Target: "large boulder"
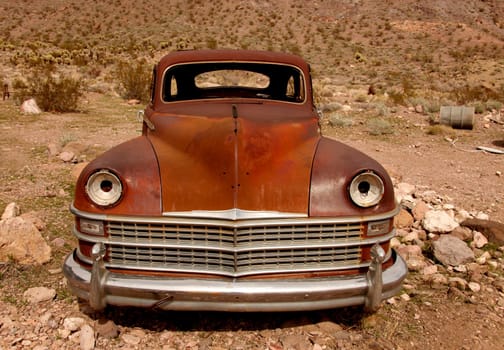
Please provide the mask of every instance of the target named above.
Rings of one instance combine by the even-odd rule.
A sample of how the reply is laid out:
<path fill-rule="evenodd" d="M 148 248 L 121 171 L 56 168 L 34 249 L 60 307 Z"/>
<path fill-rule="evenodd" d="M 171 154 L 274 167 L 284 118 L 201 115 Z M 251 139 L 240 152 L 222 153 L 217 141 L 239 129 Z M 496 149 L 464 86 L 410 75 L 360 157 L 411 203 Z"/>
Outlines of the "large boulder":
<path fill-rule="evenodd" d="M 44 240 L 34 223 L 18 216 L 5 219 L 0 221 L 0 261 L 5 262 L 11 259 L 24 265 L 37 264 L 43 264 L 49 261 L 51 257 L 51 248 Z"/>
<path fill-rule="evenodd" d="M 462 240 L 452 235 L 441 235 L 439 239 L 433 242 L 433 246 L 434 254 L 435 258 L 439 261 L 444 265 L 449 266 L 457 266 L 465 264 L 474 261 L 475 257 L 473 250 Z"/>

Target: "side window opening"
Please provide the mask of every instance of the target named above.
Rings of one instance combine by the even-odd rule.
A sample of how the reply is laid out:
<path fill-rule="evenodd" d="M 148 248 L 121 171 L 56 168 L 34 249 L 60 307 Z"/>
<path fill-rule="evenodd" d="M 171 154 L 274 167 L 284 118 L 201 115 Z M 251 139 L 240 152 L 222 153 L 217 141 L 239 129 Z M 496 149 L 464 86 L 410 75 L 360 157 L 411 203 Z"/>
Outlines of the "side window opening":
<path fill-rule="evenodd" d="M 178 94 L 178 90 L 177 81 L 175 77 L 176 76 L 171 76 L 170 83 L 170 96 L 171 98 L 175 98 Z"/>
<path fill-rule="evenodd" d="M 290 98 L 294 98 L 295 96 L 295 95 L 294 77 L 290 76 L 289 80 L 287 82 L 286 96 Z"/>

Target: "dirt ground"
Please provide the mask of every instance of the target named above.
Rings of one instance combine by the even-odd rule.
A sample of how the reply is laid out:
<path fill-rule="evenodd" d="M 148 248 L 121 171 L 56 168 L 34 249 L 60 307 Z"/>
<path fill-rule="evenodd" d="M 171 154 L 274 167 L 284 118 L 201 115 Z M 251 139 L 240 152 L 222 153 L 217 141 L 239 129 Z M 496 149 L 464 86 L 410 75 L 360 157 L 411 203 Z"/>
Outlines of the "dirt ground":
<path fill-rule="evenodd" d="M 66 243 L 62 246 L 53 246 L 53 260 L 40 268 L 21 268 L 14 266 L 0 266 L 0 305 L 14 305 L 19 315 L 41 312 L 34 307 L 22 302 L 21 296 L 26 288 L 42 285 L 57 289 L 57 299 L 42 308 L 59 315 L 58 319 L 78 315 L 97 323 L 100 318 L 113 320 L 122 334 L 136 334 L 141 341 L 137 344 L 128 343 L 125 339 L 113 340 L 98 338 L 96 348 L 225 349 L 497 349 L 504 347 L 504 293 L 491 286 L 496 276 L 483 276 L 481 292 L 475 293 L 455 293 L 448 287 L 434 288 L 424 283 L 421 274 L 409 273 L 402 296 L 388 302 L 374 315 L 363 315 L 359 309 L 351 308 L 308 313 L 257 314 L 182 313 L 116 308 L 109 309 L 102 315 L 86 314 L 65 288 L 62 274 L 48 272 L 59 268 L 65 255 L 71 251 L 75 243 L 70 233 L 72 219 L 68 211 L 73 189 L 72 169 L 76 166 L 48 155 L 48 145 L 64 146 L 72 143 L 80 152 L 79 160 L 89 160 L 102 151 L 139 134 L 141 126 L 134 113 L 142 107 L 130 106 L 115 97 L 90 94 L 83 113 L 57 115 L 48 113 L 36 116 L 21 115 L 12 101 L 0 101 L 0 212 L 11 202 L 17 202 L 23 212 L 36 211 L 47 224 L 43 234 L 49 243 L 60 236 Z M 396 182 L 405 182 L 451 197 L 455 206 L 470 211 L 488 213 L 491 219 L 504 222 L 504 156 L 475 150 L 478 145 L 504 150 L 504 126 L 484 120 L 484 115 L 478 115 L 474 130 L 445 130 L 442 134 L 428 135 L 429 117 L 404 108 L 393 112 L 390 119 L 394 126 L 393 134 L 370 136 L 365 123 L 356 111 L 352 126 L 337 128 L 323 124 L 323 132 L 364 151 L 384 164 Z M 75 343 L 54 337 L 54 348 L 75 349 Z M 24 349 L 20 342 L 3 343 L 0 339 L 0 349 Z M 26 323 L 18 329 L 28 329 Z"/>

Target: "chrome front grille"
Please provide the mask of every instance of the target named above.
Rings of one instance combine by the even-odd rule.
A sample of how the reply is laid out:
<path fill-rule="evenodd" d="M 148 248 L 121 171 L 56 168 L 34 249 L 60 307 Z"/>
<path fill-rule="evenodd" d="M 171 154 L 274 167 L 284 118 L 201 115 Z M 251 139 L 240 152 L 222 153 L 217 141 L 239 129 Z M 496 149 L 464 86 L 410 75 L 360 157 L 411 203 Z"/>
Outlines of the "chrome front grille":
<path fill-rule="evenodd" d="M 182 223 L 171 223 L 107 222 L 106 227 L 109 238 L 106 243 L 108 248 L 108 266 L 159 271 L 202 273 L 217 274 L 236 277 L 246 275 L 266 273 L 334 270 L 361 266 L 361 250 L 363 226 L 359 223 L 303 222 L 286 222 L 276 221 L 270 225 L 264 223 L 264 219 L 261 224 L 252 223 L 238 225 L 234 224 Z"/>

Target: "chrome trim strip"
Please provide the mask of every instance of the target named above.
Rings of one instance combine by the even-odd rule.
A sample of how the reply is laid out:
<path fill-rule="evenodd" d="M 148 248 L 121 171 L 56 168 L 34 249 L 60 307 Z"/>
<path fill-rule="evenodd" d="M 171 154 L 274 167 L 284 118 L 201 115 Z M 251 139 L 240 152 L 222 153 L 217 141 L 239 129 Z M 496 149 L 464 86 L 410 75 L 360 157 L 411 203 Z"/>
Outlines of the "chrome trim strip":
<path fill-rule="evenodd" d="M 97 243 L 98 242 L 102 242 L 108 244 L 137 247 L 140 245 L 143 247 L 162 248 L 174 248 L 203 249 L 217 251 L 239 252 L 279 248 L 292 249 L 317 248 L 334 247 L 349 247 L 367 245 L 386 242 L 395 237 L 396 231 L 394 229 L 386 235 L 378 236 L 374 236 L 369 238 L 349 241 L 330 243 L 304 244 L 291 244 L 287 245 L 284 243 L 272 244 L 274 243 L 265 244 L 261 244 L 251 247 L 243 243 L 244 248 L 236 247 L 217 247 L 208 245 L 188 244 L 170 244 L 169 242 L 163 243 L 154 243 L 142 240 L 127 242 L 120 240 L 115 240 L 108 237 L 91 236 L 86 234 L 81 233 L 73 226 L 73 234 L 80 240 Z"/>
<path fill-rule="evenodd" d="M 81 217 L 94 220 L 113 221 L 152 223 L 157 223 L 161 224 L 166 223 L 189 224 L 222 225 L 234 228 L 246 226 L 264 226 L 263 218 L 249 218 L 241 220 L 227 220 L 211 218 L 208 219 L 196 217 L 165 217 L 161 216 L 157 217 L 132 216 L 96 214 L 86 212 L 76 209 L 72 203 L 69 210 L 75 215 Z M 306 222 L 312 224 L 350 223 L 361 222 L 377 221 L 391 218 L 398 214 L 400 210 L 400 206 L 396 206 L 395 210 L 380 214 L 367 216 L 331 217 L 327 218 L 323 217 L 313 217 L 301 216 L 290 218 L 281 218 L 268 220 L 268 225 L 285 224 L 297 224 Z M 292 213 L 285 213 L 290 215 Z"/>
<path fill-rule="evenodd" d="M 272 211 L 260 211 L 244 210 L 237 208 L 233 208 L 233 209 L 213 211 L 201 210 L 184 211 L 174 212 L 163 212 L 163 217 L 180 217 L 203 218 L 221 219 L 230 220 L 261 219 L 290 218 L 296 218 L 307 217 L 307 214 L 303 213 L 295 213 Z"/>

